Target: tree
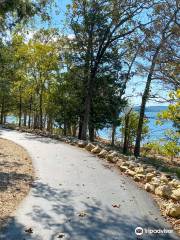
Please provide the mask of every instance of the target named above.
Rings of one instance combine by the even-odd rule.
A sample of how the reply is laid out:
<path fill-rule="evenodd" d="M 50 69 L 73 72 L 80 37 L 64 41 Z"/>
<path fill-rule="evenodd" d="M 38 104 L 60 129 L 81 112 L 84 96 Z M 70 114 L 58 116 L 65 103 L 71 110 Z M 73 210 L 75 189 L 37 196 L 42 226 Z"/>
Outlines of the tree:
<path fill-rule="evenodd" d="M 1 61 L 0 68 L 0 108 L 1 106 L 0 113 L 0 122 L 2 125 L 5 121 L 8 110 L 9 111 L 13 109 L 10 107 L 11 103 L 11 83 L 12 67 L 11 62 L 12 56 L 12 52 L 9 51 L 9 46 L 8 46 L 1 41 L 0 42 L 0 63 Z"/>
<path fill-rule="evenodd" d="M 178 28 L 177 27 L 178 16 L 180 8 L 178 2 L 178 1 L 165 0 L 167 1 L 161 2 L 154 7 L 152 16 L 155 16 L 155 20 L 153 24 L 150 29 L 144 29 L 148 35 L 147 41 L 147 45 L 143 47 L 145 51 L 145 56 L 147 56 L 146 61 L 149 61 L 148 69 L 148 73 L 145 88 L 142 97 L 142 101 L 141 103 L 139 120 L 137 132 L 136 141 L 134 152 L 134 154 L 136 157 L 140 155 L 140 145 L 141 141 L 142 129 L 144 117 L 146 104 L 150 96 L 151 83 L 153 78 L 154 73 L 157 65 L 160 61 L 161 53 L 165 47 L 167 42 L 173 40 L 173 37 L 176 36 L 176 32 L 174 32 L 174 28 Z"/>
<path fill-rule="evenodd" d="M 74 42 L 76 43 L 76 49 L 78 53 L 78 57 L 84 69 L 84 89 L 86 89 L 84 97 L 83 112 L 81 119 L 82 126 L 80 127 L 81 131 L 80 135 L 82 140 L 87 138 L 87 130 L 92 110 L 91 110 L 93 98 L 95 94 L 95 83 L 98 72 L 103 61 L 104 56 L 113 45 L 118 42 L 118 39 L 122 39 L 127 37 L 137 29 L 141 24 L 136 17 L 137 15 L 142 13 L 143 10 L 149 7 L 149 1 L 101 1 L 97 0 L 85 1 L 78 1 L 74 0 L 71 7 L 69 5 L 69 10 L 70 26 L 75 36 Z"/>
<path fill-rule="evenodd" d="M 172 121 L 174 125 L 175 128 L 177 128 L 177 131 L 180 131 L 180 89 L 177 89 L 179 90 L 170 93 L 169 95 L 171 103 L 169 105 L 167 109 L 168 110 L 163 111 L 158 114 L 158 119 L 157 124 L 163 125 L 164 123 L 164 121 Z"/>
<path fill-rule="evenodd" d="M 124 153 L 126 154 L 130 148 L 132 150 L 136 138 L 136 134 L 138 126 L 138 119 L 139 117 L 137 112 L 133 111 L 133 110 L 131 107 L 125 114 L 122 118 L 122 127 L 121 129 L 123 137 L 124 137 L 123 152 Z M 148 134 L 149 130 L 148 123 L 148 119 L 145 119 L 145 121 L 143 123 L 142 139 L 144 139 Z"/>
<path fill-rule="evenodd" d="M 35 1 L 31 0 L 26 1 L 22 0 L 10 0 L 12 1 L 6 0 L 4 0 L 0 2 L 0 35 L 8 29 L 11 29 L 15 27 L 18 23 L 27 23 L 30 19 L 32 17 L 37 14 L 42 15 L 40 16 L 44 19 L 48 19 L 48 16 L 46 7 L 50 4 L 51 0 L 42 0 L 44 1 L 39 0 Z"/>
<path fill-rule="evenodd" d="M 0 86 L 1 98 L 1 123 L 5 122 L 4 121 L 3 118 L 5 118 L 6 106 L 4 105 L 8 105 L 9 101 L 8 95 L 10 88 L 11 82 L 10 82 L 12 71 L 12 63 L 10 58 L 8 62 L 7 63 L 7 58 L 12 55 L 11 54 L 8 50 L 9 43 L 8 43 L 6 38 L 4 37 L 10 32 L 19 24 L 23 25 L 29 22 L 29 21 L 34 15 L 38 14 L 43 18 L 41 19 L 47 20 L 48 18 L 47 9 L 48 5 L 52 2 L 50 0 L 46 0 L 40 1 L 42 0 L 35 1 L 27 0 L 29 1 L 19 0 L 2 0 L 4 1 L 0 1 L 0 36 L 1 46 L 4 45 L 2 50 L 6 51 L 7 57 L 6 56 L 5 58 L 3 53 L 1 51 L 0 64 L 0 68 L 4 70 L 2 71 L 1 72 L 1 82 Z"/>
<path fill-rule="evenodd" d="M 27 116 L 29 116 L 29 120 L 28 124 L 29 128 L 33 119 L 35 129 L 36 128 L 42 129 L 46 124 L 46 119 L 50 121 L 52 112 L 49 105 L 52 93 L 55 87 L 57 72 L 59 61 L 59 56 L 57 43 L 54 39 L 54 35 L 56 31 L 54 30 L 41 30 L 36 33 L 30 41 L 26 42 L 22 36 L 18 34 L 14 34 L 12 41 L 11 47 L 12 57 L 12 62 L 13 70 L 11 78 L 11 94 L 14 99 L 12 103 L 15 107 L 14 114 L 19 116 L 19 126 L 21 126 L 21 119 L 24 114 L 24 125 L 27 125 Z"/>

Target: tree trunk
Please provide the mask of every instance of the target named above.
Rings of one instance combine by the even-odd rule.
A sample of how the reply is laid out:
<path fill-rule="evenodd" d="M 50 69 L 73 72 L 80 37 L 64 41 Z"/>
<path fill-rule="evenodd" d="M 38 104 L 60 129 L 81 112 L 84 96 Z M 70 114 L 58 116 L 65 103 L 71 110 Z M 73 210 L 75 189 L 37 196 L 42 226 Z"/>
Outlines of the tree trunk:
<path fill-rule="evenodd" d="M 0 123 L 3 124 L 4 122 L 4 113 L 5 103 L 5 99 L 3 94 L 2 99 L 1 110 L 1 114 Z"/>
<path fill-rule="evenodd" d="M 22 97 L 21 92 L 20 90 L 19 103 L 19 127 L 21 127 L 22 117 Z"/>
<path fill-rule="evenodd" d="M 31 127 L 31 121 L 32 107 L 32 97 L 31 95 L 29 106 L 29 113 L 28 126 L 29 130 Z"/>
<path fill-rule="evenodd" d="M 88 94 L 87 94 L 84 107 L 85 109 L 84 113 L 82 126 L 80 139 L 82 140 L 86 140 L 87 138 L 87 132 L 89 119 L 91 104 L 91 97 L 90 90 L 88 90 Z"/>
<path fill-rule="evenodd" d="M 152 66 L 147 78 L 147 80 L 144 92 L 142 97 L 142 101 L 141 103 L 139 119 L 137 133 L 136 137 L 136 141 L 134 151 L 134 156 L 137 157 L 140 155 L 140 147 L 142 131 L 144 118 L 145 113 L 145 109 L 147 101 L 149 97 L 150 87 L 151 82 L 154 69 L 155 65 L 155 58 L 154 61 L 152 64 Z"/>
<path fill-rule="evenodd" d="M 116 130 L 116 126 L 113 122 L 112 126 L 112 130 L 111 141 L 111 145 L 114 146 L 115 144 L 115 138 Z"/>
<path fill-rule="evenodd" d="M 76 134 L 77 128 L 75 123 L 72 127 L 72 136 L 75 137 L 76 137 Z"/>
<path fill-rule="evenodd" d="M 64 136 L 67 136 L 67 124 L 66 120 L 64 120 L 64 124 L 63 133 Z"/>
<path fill-rule="evenodd" d="M 39 121 L 37 113 L 35 113 L 34 116 L 34 129 L 40 128 L 39 127 Z"/>
<path fill-rule="evenodd" d="M 29 113 L 28 123 L 28 127 L 30 130 L 31 126 L 31 115 Z"/>
<path fill-rule="evenodd" d="M 87 89 L 87 93 L 85 98 L 84 111 L 83 122 L 82 127 L 81 138 L 82 140 L 86 140 L 87 138 L 87 133 L 88 125 L 90 121 L 91 108 L 92 102 L 93 89 L 94 85 L 95 77 L 97 69 L 96 67 L 94 70 L 91 70 L 91 74 L 88 80 Z"/>
<path fill-rule="evenodd" d="M 4 114 L 4 118 L 3 122 L 5 125 L 6 121 L 6 116 L 7 118 L 6 114 Z"/>
<path fill-rule="evenodd" d="M 83 120 L 82 116 L 80 116 L 79 123 L 79 128 L 78 135 L 78 139 L 81 139 L 82 129 Z"/>
<path fill-rule="evenodd" d="M 127 154 L 128 148 L 128 135 L 129 121 L 130 113 L 129 111 L 125 117 L 125 124 L 124 137 L 123 152 L 125 154 Z"/>
<path fill-rule="evenodd" d="M 40 96 L 40 100 L 39 104 L 41 105 L 39 105 L 40 117 L 39 115 L 40 119 L 40 130 L 44 129 L 43 128 L 43 116 L 42 103 L 43 102 L 42 97 L 42 91 L 41 89 Z"/>
<path fill-rule="evenodd" d="M 24 113 L 24 120 L 23 124 L 26 128 L 27 122 L 27 115 L 28 114 Z"/>
<path fill-rule="evenodd" d="M 170 19 L 162 32 L 162 37 L 160 42 L 157 47 L 152 59 L 151 65 L 147 79 L 146 84 L 142 98 L 141 106 L 137 132 L 136 139 L 136 141 L 134 151 L 134 156 L 137 157 L 140 155 L 140 147 L 142 131 L 143 124 L 145 111 L 146 104 L 149 97 L 150 87 L 156 63 L 157 58 L 161 49 L 161 48 L 165 42 L 171 34 L 171 33 L 166 35 L 165 33 L 174 17 L 173 15 L 171 19 Z"/>
<path fill-rule="evenodd" d="M 89 125 L 89 140 L 92 142 L 94 142 L 95 136 L 95 130 L 94 125 L 95 124 L 91 123 Z"/>
<path fill-rule="evenodd" d="M 47 131 L 52 132 L 52 117 L 50 115 L 47 120 Z"/>

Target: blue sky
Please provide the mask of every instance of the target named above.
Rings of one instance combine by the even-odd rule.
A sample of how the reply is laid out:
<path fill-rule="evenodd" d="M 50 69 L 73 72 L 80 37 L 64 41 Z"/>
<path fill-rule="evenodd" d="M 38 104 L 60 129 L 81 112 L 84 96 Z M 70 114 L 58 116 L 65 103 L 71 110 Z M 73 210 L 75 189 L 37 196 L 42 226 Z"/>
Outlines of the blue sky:
<path fill-rule="evenodd" d="M 35 28 L 48 27 L 53 27 L 58 28 L 63 30 L 63 23 L 65 18 L 66 6 L 66 5 L 71 3 L 71 0 L 55 0 L 56 4 L 57 4 L 57 8 L 53 7 L 52 8 L 49 13 L 51 17 L 51 22 L 49 23 L 42 23 L 39 18 L 36 18 L 35 24 Z M 126 93 L 129 97 L 132 105 L 139 105 L 141 102 L 141 96 L 139 96 L 143 91 L 144 90 L 145 82 L 146 78 L 144 78 L 136 76 L 129 82 Z M 152 88 L 153 92 L 157 92 L 161 96 L 165 97 L 167 96 L 167 92 L 165 89 L 164 90 L 160 84 L 154 83 L 156 84 L 152 84 Z M 168 105 L 165 103 L 161 104 L 157 102 L 153 101 L 150 100 L 147 105 L 149 106 L 156 105 Z M 58 9 L 59 14 L 55 13 Z"/>

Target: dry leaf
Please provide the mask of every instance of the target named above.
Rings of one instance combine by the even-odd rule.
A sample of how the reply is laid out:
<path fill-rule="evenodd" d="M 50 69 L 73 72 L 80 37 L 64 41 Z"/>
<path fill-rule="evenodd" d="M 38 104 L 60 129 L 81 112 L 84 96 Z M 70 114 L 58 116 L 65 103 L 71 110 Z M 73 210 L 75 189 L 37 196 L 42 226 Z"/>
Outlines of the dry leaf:
<path fill-rule="evenodd" d="M 80 217 L 84 217 L 87 216 L 87 213 L 85 212 L 81 212 L 77 215 Z"/>
<path fill-rule="evenodd" d="M 112 207 L 116 208 L 120 208 L 120 204 L 116 205 L 118 204 L 112 204 Z"/>
<path fill-rule="evenodd" d="M 24 231 L 31 234 L 33 233 L 33 229 L 31 228 L 29 228 Z"/>
<path fill-rule="evenodd" d="M 65 234 L 61 233 L 60 233 L 57 238 L 64 238 L 65 236 Z"/>

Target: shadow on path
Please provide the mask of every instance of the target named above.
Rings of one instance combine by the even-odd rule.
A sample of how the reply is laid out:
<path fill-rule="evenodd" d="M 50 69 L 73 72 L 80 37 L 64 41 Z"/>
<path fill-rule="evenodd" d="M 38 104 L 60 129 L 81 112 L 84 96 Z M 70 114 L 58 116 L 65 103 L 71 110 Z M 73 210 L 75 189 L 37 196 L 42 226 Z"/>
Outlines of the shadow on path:
<path fill-rule="evenodd" d="M 137 226 L 140 226 L 144 228 L 158 229 L 159 228 L 163 229 L 165 227 L 155 221 L 150 221 L 146 216 L 142 219 L 135 217 L 130 218 L 127 216 L 121 213 L 121 208 L 118 209 L 103 205 L 100 201 L 92 200 L 90 202 L 86 201 L 81 202 L 83 207 L 82 209 L 87 215 L 83 217 L 80 217 L 75 206 L 74 198 L 75 194 L 73 191 L 67 191 L 63 190 L 63 187 L 53 188 L 38 181 L 34 186 L 32 191 L 34 197 L 44 200 L 44 199 L 51 203 L 51 213 L 46 211 L 45 207 L 38 205 L 34 205 L 32 211 L 27 214 L 33 221 L 42 226 L 42 228 L 52 231 L 51 237 L 46 239 L 49 240 L 53 240 L 57 239 L 58 233 L 64 233 L 66 237 L 62 239 L 83 240 L 131 240 L 138 239 L 135 234 L 134 231 Z M 1 235 L 0 240 L 26 240 L 31 239 L 36 240 L 47 240 L 41 237 L 41 229 L 37 230 L 31 234 L 26 233 L 25 230 L 26 226 L 19 224 L 15 218 L 12 218 L 7 227 Z M 179 239 L 174 236 L 166 234 L 162 235 L 157 236 L 151 235 L 144 235 L 142 239 L 175 240 Z"/>

